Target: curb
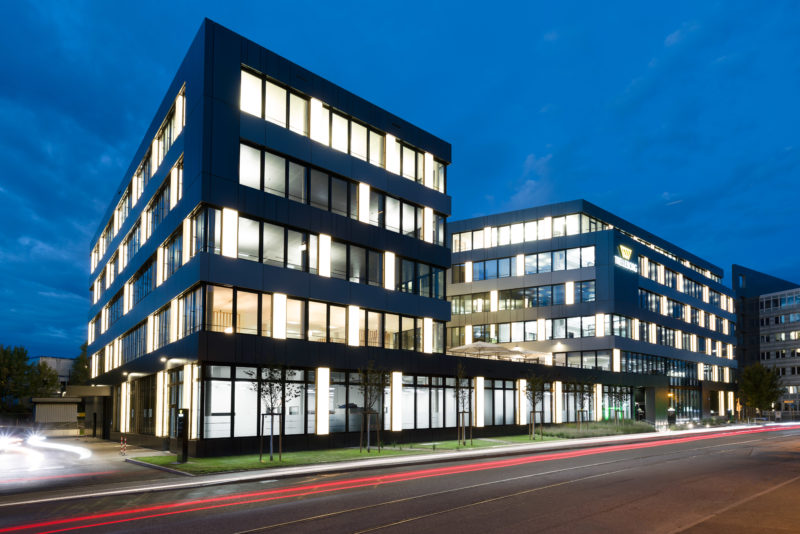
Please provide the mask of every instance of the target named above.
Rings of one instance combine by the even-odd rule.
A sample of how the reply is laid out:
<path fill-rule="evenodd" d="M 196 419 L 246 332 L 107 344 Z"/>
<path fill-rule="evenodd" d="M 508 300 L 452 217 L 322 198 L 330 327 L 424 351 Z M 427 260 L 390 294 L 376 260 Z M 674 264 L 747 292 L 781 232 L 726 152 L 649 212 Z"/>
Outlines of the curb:
<path fill-rule="evenodd" d="M 163 466 L 137 460 L 133 458 L 127 458 L 123 461 L 137 465 L 151 468 L 171 473 L 173 474 L 191 477 L 196 477 L 196 475 L 179 470 Z"/>

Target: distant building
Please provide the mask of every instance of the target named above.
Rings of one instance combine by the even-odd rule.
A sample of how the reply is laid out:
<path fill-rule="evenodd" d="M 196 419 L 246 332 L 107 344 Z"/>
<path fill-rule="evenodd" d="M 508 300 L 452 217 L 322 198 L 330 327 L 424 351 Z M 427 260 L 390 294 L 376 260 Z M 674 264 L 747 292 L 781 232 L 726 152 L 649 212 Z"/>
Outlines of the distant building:
<path fill-rule="evenodd" d="M 732 270 L 734 290 L 737 298 L 738 346 L 737 358 L 742 367 L 760 362 L 767 367 L 777 369 L 787 390 L 781 401 L 780 410 L 800 410 L 800 285 L 734 264 Z"/>
<path fill-rule="evenodd" d="M 664 419 L 668 407 L 675 408 L 677 420 L 695 420 L 705 415 L 724 413 L 733 408 L 734 354 L 734 302 L 731 290 L 722 284 L 722 269 L 586 201 L 578 200 L 447 223 L 454 253 L 446 292 L 452 305 L 452 318 L 448 325 L 448 350 L 480 341 L 496 343 L 545 355 L 537 360 L 550 366 L 552 402 L 546 408 L 545 422 L 576 421 L 580 395 L 575 385 L 594 380 L 596 393 L 588 406 L 593 419 L 609 417 L 609 390 L 618 386 L 627 390 L 627 417 L 639 414 L 656 423 Z M 500 420 L 501 406 L 495 399 L 493 419 Z M 484 406 L 492 406 L 488 394 Z M 484 419 L 491 415 L 488 407 Z"/>

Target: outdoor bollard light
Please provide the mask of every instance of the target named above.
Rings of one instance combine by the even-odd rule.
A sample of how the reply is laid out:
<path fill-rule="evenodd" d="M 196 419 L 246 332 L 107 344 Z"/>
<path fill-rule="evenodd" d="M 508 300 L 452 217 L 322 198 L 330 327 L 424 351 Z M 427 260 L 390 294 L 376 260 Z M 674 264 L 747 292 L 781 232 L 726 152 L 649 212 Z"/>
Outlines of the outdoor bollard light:
<path fill-rule="evenodd" d="M 176 426 L 178 443 L 177 462 L 180 463 L 186 463 L 188 456 L 188 409 L 179 409 L 178 412 Z"/>

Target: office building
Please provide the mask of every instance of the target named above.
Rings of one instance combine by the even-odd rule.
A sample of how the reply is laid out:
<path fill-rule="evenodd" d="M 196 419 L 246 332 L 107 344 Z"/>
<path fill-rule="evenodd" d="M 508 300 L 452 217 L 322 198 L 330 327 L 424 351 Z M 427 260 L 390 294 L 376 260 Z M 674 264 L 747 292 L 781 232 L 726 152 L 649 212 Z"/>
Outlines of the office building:
<path fill-rule="evenodd" d="M 457 353 L 477 342 L 497 343 L 513 349 L 510 354 L 492 354 L 491 358 L 536 362 L 536 370 L 550 377 L 550 398 L 545 404 L 544 422 L 576 421 L 584 395 L 583 407 L 592 419 L 608 418 L 614 405 L 609 394 L 615 388 L 625 389 L 624 417 L 641 417 L 657 424 L 665 419 L 669 408 L 674 408 L 676 420 L 696 420 L 708 415 L 717 415 L 733 408 L 735 303 L 731 291 L 722 284 L 722 269 L 588 202 L 579 200 L 447 223 L 453 254 L 446 290 L 453 309 L 447 332 L 448 350 Z"/>
<path fill-rule="evenodd" d="M 800 285 L 734 264 L 732 269 L 735 294 L 737 299 L 737 319 L 740 326 L 737 335 L 737 356 L 740 366 L 744 367 L 759 362 L 769 368 L 777 369 L 786 391 L 776 409 L 787 411 L 797 411 L 800 407 Z"/>
<path fill-rule="evenodd" d="M 358 442 L 362 405 L 358 370 L 372 366 L 392 374 L 379 410 L 387 432 L 443 426 L 441 395 L 445 324 L 449 317 L 444 278 L 450 259 L 443 226 L 451 206 L 446 191 L 446 169 L 451 157 L 450 144 L 213 22 L 204 21 L 145 134 L 91 244 L 91 307 L 88 330 L 93 384 L 112 386 L 102 435 L 157 447 L 175 446 L 178 410 L 187 409 L 191 455 L 255 450 L 265 404 L 258 399 L 271 369 L 279 369 L 291 390 L 281 416 L 288 446 L 313 447 Z M 437 396 L 435 406 L 423 405 L 423 395 Z"/>

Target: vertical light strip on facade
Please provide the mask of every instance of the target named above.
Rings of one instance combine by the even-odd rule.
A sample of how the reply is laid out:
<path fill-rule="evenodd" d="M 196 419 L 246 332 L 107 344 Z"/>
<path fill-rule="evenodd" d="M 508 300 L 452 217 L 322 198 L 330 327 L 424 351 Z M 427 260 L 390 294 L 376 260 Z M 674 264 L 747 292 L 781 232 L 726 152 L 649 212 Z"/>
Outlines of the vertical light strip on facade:
<path fill-rule="evenodd" d="M 191 257 L 190 255 L 191 251 L 191 222 L 188 217 L 183 220 L 182 227 L 182 259 L 181 263 L 182 265 L 187 263 Z"/>
<path fill-rule="evenodd" d="M 524 276 L 525 272 L 525 260 L 523 254 L 516 254 L 516 276 Z"/>
<path fill-rule="evenodd" d="M 603 399 L 603 385 L 598 383 L 594 385 L 594 403 L 595 421 L 602 421 L 603 417 L 603 405 L 602 407 Z"/>
<path fill-rule="evenodd" d="M 470 344 L 473 342 L 473 338 L 472 325 L 466 325 L 464 326 L 465 340 L 465 344 Z"/>
<path fill-rule="evenodd" d="M 490 312 L 497 312 L 498 310 L 498 291 L 496 290 L 491 290 L 490 293 Z"/>
<path fill-rule="evenodd" d="M 164 413 L 165 405 L 167 404 L 164 397 L 165 393 L 165 389 L 164 385 L 166 372 L 162 371 L 156 372 L 156 395 L 155 418 L 155 433 L 156 437 L 161 437 L 165 436 L 164 427 L 165 420 Z"/>
<path fill-rule="evenodd" d="M 319 264 L 318 269 L 319 276 L 330 277 L 330 267 L 331 245 L 331 235 L 319 234 L 319 247 L 318 260 Z"/>
<path fill-rule="evenodd" d="M 430 188 L 434 188 L 434 158 L 432 154 L 428 152 L 424 152 L 424 185 Z"/>
<path fill-rule="evenodd" d="M 473 418 L 474 426 L 479 428 L 484 427 L 484 377 L 479 376 L 474 378 L 473 398 L 474 402 L 473 403 L 474 408 L 473 413 Z"/>
<path fill-rule="evenodd" d="M 700 381 L 704 380 L 705 375 L 704 374 L 704 370 L 705 364 L 702 362 L 698 362 L 697 365 L 697 372 L 698 380 L 701 380 Z"/>
<path fill-rule="evenodd" d="M 359 316 L 361 311 L 360 307 L 351 305 L 348 308 L 347 340 L 347 344 L 350 346 L 359 346 Z"/>
<path fill-rule="evenodd" d="M 718 414 L 720 415 L 724 415 L 726 410 L 725 403 L 725 391 L 719 391 L 718 394 Z"/>
<path fill-rule="evenodd" d="M 330 369 L 326 367 L 320 367 L 316 369 L 316 404 L 315 433 L 318 435 L 329 435 L 329 414 L 330 384 Z"/>
<path fill-rule="evenodd" d="M 129 407 L 130 383 L 126 381 L 120 384 L 120 417 L 119 426 L 121 434 L 129 432 Z"/>
<path fill-rule="evenodd" d="M 424 317 L 423 320 L 423 352 L 429 354 L 433 352 L 433 318 Z"/>
<path fill-rule="evenodd" d="M 391 374 L 390 392 L 391 400 L 390 412 L 391 424 L 391 431 L 402 431 L 402 372 L 396 371 Z"/>
<path fill-rule="evenodd" d="M 595 319 L 595 337 L 601 337 L 605 336 L 604 327 L 605 327 L 605 323 L 604 319 L 605 317 L 603 313 L 597 313 Z"/>
<path fill-rule="evenodd" d="M 310 138 L 313 140 L 327 145 L 329 140 L 329 126 L 326 121 L 322 102 L 317 99 L 312 97 L 310 100 Z"/>
<path fill-rule="evenodd" d="M 370 197 L 370 185 L 362 182 L 358 187 L 358 219 L 360 222 L 369 223 Z"/>
<path fill-rule="evenodd" d="M 385 251 L 384 254 L 384 289 L 391 290 L 395 290 L 395 269 L 396 261 L 394 252 Z"/>
<path fill-rule="evenodd" d="M 732 391 L 728 391 L 727 394 L 727 398 L 728 396 L 727 402 L 728 410 L 734 411 L 733 410 L 735 409 L 734 396 L 734 392 Z"/>
<path fill-rule="evenodd" d="M 527 388 L 526 379 L 518 379 L 517 381 L 516 412 L 516 425 L 524 425 L 528 423 L 529 412 L 527 408 L 527 395 L 526 390 Z"/>
<path fill-rule="evenodd" d="M 554 423 L 558 424 L 563 422 L 563 406 L 562 383 L 561 381 L 553 381 L 553 414 L 552 419 Z"/>
<path fill-rule="evenodd" d="M 154 323 L 154 317 L 152 314 L 147 317 L 147 327 L 146 334 L 147 332 L 146 341 L 146 352 L 149 353 L 153 351 Z"/>
<path fill-rule="evenodd" d="M 640 338 L 640 334 L 639 330 L 640 322 L 638 318 L 634 318 L 633 321 L 633 328 L 632 335 L 634 340 L 639 340 Z"/>
<path fill-rule="evenodd" d="M 546 339 L 546 323 L 544 318 L 537 318 L 537 340 L 541 341 Z"/>
<path fill-rule="evenodd" d="M 222 215 L 222 255 L 228 257 L 233 258 L 237 258 L 238 240 L 238 211 L 227 208 L 223 208 Z"/>
<path fill-rule="evenodd" d="M 612 372 L 621 372 L 621 356 L 620 349 L 614 348 L 612 351 Z"/>
<path fill-rule="evenodd" d="M 156 279 L 155 283 L 156 287 L 160 286 L 163 281 L 164 277 L 164 260 L 163 262 L 164 254 L 164 247 L 160 245 L 157 249 L 156 260 Z"/>
<path fill-rule="evenodd" d="M 176 165 L 171 169 L 170 174 L 170 210 L 174 208 L 177 204 L 180 192 L 178 186 L 178 166 Z"/>
<path fill-rule="evenodd" d="M 565 284 L 565 304 L 570 305 L 574 304 L 574 281 L 567 281 Z"/>
<path fill-rule="evenodd" d="M 397 143 L 396 137 L 388 133 L 385 138 L 386 146 L 386 170 L 395 174 L 400 174 L 400 156 L 399 151 L 395 150 L 395 147 Z"/>
<path fill-rule="evenodd" d="M 173 298 L 170 303 L 170 320 L 169 341 L 174 342 L 178 340 L 178 319 L 179 315 L 178 308 L 178 298 Z"/>
<path fill-rule="evenodd" d="M 287 295 L 280 293 L 273 293 L 273 331 L 272 336 L 276 339 L 286 339 L 286 315 Z"/>
<path fill-rule="evenodd" d="M 465 275 L 464 279 L 465 283 L 470 283 L 474 280 L 472 280 L 473 272 L 473 263 L 472 261 L 468 261 L 466 262 L 465 263 Z"/>
<path fill-rule="evenodd" d="M 434 236 L 433 225 L 433 210 L 426 206 L 423 210 L 423 240 L 429 243 L 433 243 Z"/>

